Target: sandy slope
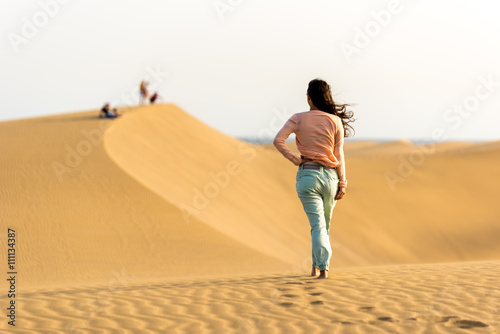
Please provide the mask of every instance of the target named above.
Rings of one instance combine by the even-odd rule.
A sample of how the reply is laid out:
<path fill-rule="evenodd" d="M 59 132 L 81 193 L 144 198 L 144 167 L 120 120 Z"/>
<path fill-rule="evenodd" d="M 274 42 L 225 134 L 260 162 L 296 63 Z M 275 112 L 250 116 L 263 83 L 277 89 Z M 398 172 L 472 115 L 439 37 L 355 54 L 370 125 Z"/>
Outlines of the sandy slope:
<path fill-rule="evenodd" d="M 500 259 L 500 208 L 497 204 L 500 175 L 500 143 L 457 143 L 417 146 L 405 141 L 386 143 L 358 142 L 346 143 L 348 196 L 336 206 L 332 225 L 333 267 L 338 275 L 326 283 L 313 283 L 306 275 L 310 265 L 309 227 L 294 190 L 296 168 L 270 146 L 255 146 L 221 134 L 171 104 L 151 107 L 135 108 L 120 119 L 109 122 L 96 118 L 96 111 L 21 120 L 0 123 L 1 211 L 0 262 L 6 264 L 6 228 L 17 230 L 17 265 L 22 313 L 20 333 L 58 333 L 69 324 L 76 327 L 75 333 L 111 333 L 113 328 L 130 328 L 130 333 L 155 332 L 166 328 L 183 332 L 205 332 L 230 327 L 244 332 L 286 332 L 329 327 L 343 332 L 406 331 L 407 327 L 423 332 L 460 331 L 461 320 L 480 321 L 490 326 L 477 331 L 498 328 L 498 262 L 459 263 Z M 410 266 L 406 263 L 455 262 L 447 265 Z M 384 264 L 400 265 L 383 269 L 361 267 Z M 439 309 L 436 300 L 450 301 L 450 307 Z M 461 288 L 456 299 L 454 277 L 459 277 Z M 309 285 L 319 288 L 317 296 L 304 289 Z M 260 316 L 263 307 L 273 311 Z M 3 321 L 0 332 L 9 332 Z M 8 300 L 0 295 L 0 306 Z"/>

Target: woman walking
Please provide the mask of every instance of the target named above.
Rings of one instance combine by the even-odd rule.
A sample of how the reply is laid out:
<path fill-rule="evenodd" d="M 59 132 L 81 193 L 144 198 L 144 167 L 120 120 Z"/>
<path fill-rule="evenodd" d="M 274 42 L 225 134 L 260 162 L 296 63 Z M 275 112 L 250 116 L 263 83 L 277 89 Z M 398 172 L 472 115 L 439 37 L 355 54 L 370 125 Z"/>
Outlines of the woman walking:
<path fill-rule="evenodd" d="M 312 270 L 311 275 L 323 280 L 328 277 L 329 264 L 332 252 L 329 237 L 330 222 L 336 201 L 342 199 L 346 193 L 347 182 L 346 178 L 343 147 L 343 138 L 351 135 L 352 127 L 349 123 L 354 121 L 353 112 L 346 109 L 348 105 L 335 104 L 331 95 L 330 86 L 324 81 L 317 78 L 309 82 L 307 93 L 307 100 L 310 107 L 309 111 L 294 114 L 277 134 L 273 144 L 286 158 L 299 167 L 296 177 L 296 189 L 311 226 L 312 250 Z M 301 156 L 297 156 L 286 146 L 285 141 L 292 132 L 296 134 L 296 144 Z"/>

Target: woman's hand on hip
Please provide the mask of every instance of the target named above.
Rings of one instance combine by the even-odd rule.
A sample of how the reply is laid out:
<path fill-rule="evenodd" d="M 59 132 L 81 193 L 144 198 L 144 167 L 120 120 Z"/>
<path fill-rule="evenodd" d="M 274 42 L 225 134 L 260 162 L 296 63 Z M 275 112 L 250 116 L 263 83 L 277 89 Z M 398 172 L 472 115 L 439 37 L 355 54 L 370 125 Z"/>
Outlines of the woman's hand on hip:
<path fill-rule="evenodd" d="M 344 187 L 339 187 L 337 193 L 335 197 L 335 200 L 339 200 L 343 198 L 345 196 L 346 192 L 346 188 Z"/>
<path fill-rule="evenodd" d="M 301 162 L 300 160 L 300 165 L 304 164 L 305 162 L 309 162 L 313 161 L 313 160 L 306 157 L 302 155 L 300 156 Z"/>

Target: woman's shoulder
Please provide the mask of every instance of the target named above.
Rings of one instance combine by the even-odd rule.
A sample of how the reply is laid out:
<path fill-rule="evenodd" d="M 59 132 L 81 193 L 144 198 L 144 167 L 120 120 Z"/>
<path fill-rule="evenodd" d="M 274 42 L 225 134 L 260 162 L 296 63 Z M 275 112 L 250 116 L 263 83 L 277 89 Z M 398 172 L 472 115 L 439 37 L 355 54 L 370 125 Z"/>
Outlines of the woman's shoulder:
<path fill-rule="evenodd" d="M 289 119 L 293 121 L 297 121 L 301 119 L 305 116 L 307 116 L 306 114 L 310 111 L 305 111 L 303 112 L 299 112 L 295 113 L 291 116 L 290 117 Z"/>
<path fill-rule="evenodd" d="M 324 113 L 323 117 L 326 117 L 329 121 L 332 128 L 337 129 L 342 129 L 343 127 L 342 119 L 339 116 L 332 114 L 324 112 L 323 115 Z M 323 120 L 326 118 L 322 118 Z M 336 131 L 338 130 L 333 130 Z"/>
<path fill-rule="evenodd" d="M 342 121 L 340 117 L 336 115 L 329 114 L 333 120 L 337 123 L 342 123 Z"/>
<path fill-rule="evenodd" d="M 333 122 L 337 124 L 341 124 L 342 122 L 340 117 L 336 115 L 328 113 L 325 113 L 332 121 Z"/>
<path fill-rule="evenodd" d="M 336 123 L 341 122 L 341 118 L 338 116 L 333 114 L 318 110 L 313 110 L 308 112 L 313 112 L 317 115 L 331 119 L 332 121 Z"/>
<path fill-rule="evenodd" d="M 340 123 L 342 122 L 340 117 L 320 110 L 310 110 L 308 111 L 299 112 L 294 114 L 289 118 L 296 120 L 300 119 L 304 117 L 309 117 L 316 118 L 319 116 L 323 118 L 324 117 L 329 118 L 332 122 L 336 123 Z"/>

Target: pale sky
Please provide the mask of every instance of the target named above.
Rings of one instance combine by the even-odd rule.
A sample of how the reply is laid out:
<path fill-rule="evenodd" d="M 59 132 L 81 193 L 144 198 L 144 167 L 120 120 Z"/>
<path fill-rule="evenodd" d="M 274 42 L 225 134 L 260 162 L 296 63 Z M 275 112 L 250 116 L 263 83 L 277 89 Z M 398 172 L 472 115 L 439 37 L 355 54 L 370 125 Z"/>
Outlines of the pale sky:
<path fill-rule="evenodd" d="M 77 0 L 2 0 L 0 4 L 0 120 L 5 120 L 101 108 L 106 101 L 121 105 L 137 104 L 138 85 L 144 77 L 166 102 L 172 102 L 206 123 L 225 133 L 239 137 L 261 137 L 275 133 L 291 114 L 307 110 L 306 91 L 308 80 L 318 77 L 328 81 L 333 88 L 335 101 L 357 104 L 352 108 L 356 116 L 356 139 L 394 139 L 433 140 L 432 132 L 441 128 L 440 140 L 498 140 L 500 134 L 500 4 L 493 0 L 383 0 L 339 1 L 335 0 Z"/>

